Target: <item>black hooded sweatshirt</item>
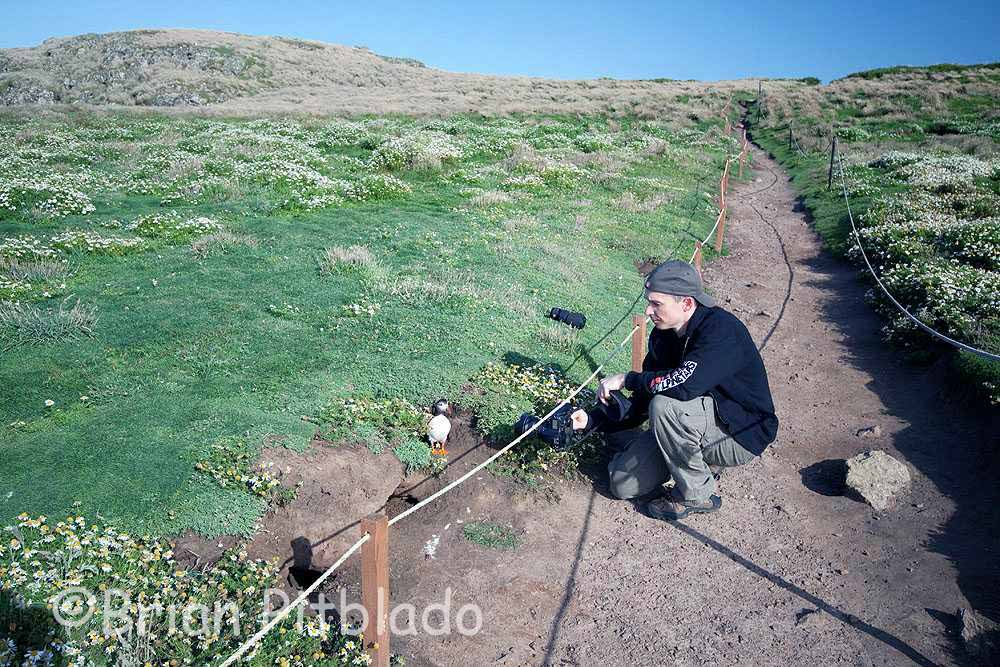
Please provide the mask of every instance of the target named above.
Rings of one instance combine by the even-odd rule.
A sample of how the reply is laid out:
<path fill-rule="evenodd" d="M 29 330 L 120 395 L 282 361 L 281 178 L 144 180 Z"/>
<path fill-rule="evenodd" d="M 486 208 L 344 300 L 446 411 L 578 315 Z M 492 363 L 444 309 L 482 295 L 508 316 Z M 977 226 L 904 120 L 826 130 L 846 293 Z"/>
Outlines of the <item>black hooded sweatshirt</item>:
<path fill-rule="evenodd" d="M 660 394 L 680 400 L 688 400 L 707 395 L 714 399 L 717 415 L 728 433 L 747 450 L 759 456 L 775 438 L 778 424 L 763 362 L 749 331 L 738 318 L 721 308 L 699 305 L 689 321 L 684 336 L 678 336 L 674 330 L 654 330 L 650 335 L 642 372 L 628 372 L 624 386 L 633 391 L 633 415 L 646 414 L 652 396 Z"/>

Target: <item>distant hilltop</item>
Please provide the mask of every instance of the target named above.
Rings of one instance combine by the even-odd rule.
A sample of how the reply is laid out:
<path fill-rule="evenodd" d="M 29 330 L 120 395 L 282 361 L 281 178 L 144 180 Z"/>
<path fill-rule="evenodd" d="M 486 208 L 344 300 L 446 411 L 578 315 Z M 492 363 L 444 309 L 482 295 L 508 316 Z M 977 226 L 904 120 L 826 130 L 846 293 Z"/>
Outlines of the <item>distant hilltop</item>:
<path fill-rule="evenodd" d="M 680 118 L 707 113 L 738 89 L 756 89 L 756 81 L 698 82 L 694 81 L 597 79 L 571 81 L 529 77 L 509 77 L 449 72 L 432 68 L 415 59 L 379 55 L 362 46 L 352 47 L 284 37 L 253 36 L 205 30 L 171 29 L 130 31 L 49 39 L 33 48 L 0 49 L 0 106 L 49 105 L 79 105 L 94 107 L 200 110 L 222 114 L 244 114 L 295 112 L 316 114 L 403 113 L 430 114 L 477 112 L 492 114 L 525 113 L 594 113 Z M 815 78 L 767 81 L 769 93 L 817 88 Z M 916 68 L 902 68 L 898 73 L 885 69 L 885 77 L 913 77 Z M 934 76 L 951 77 L 960 75 L 950 70 Z"/>
<path fill-rule="evenodd" d="M 437 113 L 590 112 L 655 116 L 684 110 L 691 96 L 726 97 L 738 82 L 720 82 L 708 85 L 698 82 L 593 80 L 567 81 L 528 77 L 506 77 L 441 71 L 414 59 L 379 55 L 362 46 L 354 47 L 281 37 L 253 36 L 205 30 L 171 29 L 92 34 L 50 39 L 33 48 L 0 49 L 0 105 L 74 105 L 208 110 L 235 114 L 297 111 L 311 113 Z"/>

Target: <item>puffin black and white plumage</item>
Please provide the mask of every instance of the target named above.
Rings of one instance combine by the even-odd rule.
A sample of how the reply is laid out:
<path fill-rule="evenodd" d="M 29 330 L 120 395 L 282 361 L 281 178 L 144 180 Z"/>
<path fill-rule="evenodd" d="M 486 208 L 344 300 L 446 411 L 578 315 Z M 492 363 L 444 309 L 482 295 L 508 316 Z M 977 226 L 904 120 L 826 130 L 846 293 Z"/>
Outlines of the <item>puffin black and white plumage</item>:
<path fill-rule="evenodd" d="M 429 422 L 427 434 L 433 449 L 442 449 L 444 448 L 451 429 L 451 423 L 448 417 L 453 413 L 447 399 L 440 399 L 433 404 L 431 411 L 433 416 Z"/>

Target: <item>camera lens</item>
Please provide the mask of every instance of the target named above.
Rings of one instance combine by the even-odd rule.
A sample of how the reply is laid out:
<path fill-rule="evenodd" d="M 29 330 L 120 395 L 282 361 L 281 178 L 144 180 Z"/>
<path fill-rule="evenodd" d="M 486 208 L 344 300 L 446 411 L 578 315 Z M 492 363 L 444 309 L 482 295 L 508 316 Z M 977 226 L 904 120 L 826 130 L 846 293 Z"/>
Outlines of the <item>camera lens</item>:
<path fill-rule="evenodd" d="M 581 329 L 585 327 L 586 321 L 586 317 L 581 313 L 570 311 L 556 307 L 549 311 L 549 317 L 554 320 L 559 321 L 574 328 Z"/>

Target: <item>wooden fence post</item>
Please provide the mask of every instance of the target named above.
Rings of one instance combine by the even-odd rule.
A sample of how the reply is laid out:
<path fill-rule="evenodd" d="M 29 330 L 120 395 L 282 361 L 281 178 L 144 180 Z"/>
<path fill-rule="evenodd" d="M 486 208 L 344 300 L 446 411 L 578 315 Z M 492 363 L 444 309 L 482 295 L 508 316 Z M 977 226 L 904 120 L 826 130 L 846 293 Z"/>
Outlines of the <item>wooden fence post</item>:
<path fill-rule="evenodd" d="M 739 168 L 739 178 L 743 178 L 743 171 L 744 165 L 746 161 L 748 144 L 746 133 L 746 129 L 744 126 L 742 133 L 742 141 L 740 157 Z"/>
<path fill-rule="evenodd" d="M 716 235 L 714 248 L 717 253 L 721 253 L 722 249 L 725 224 L 726 220 L 726 209 L 723 207 L 720 211 L 716 229 Z"/>
<path fill-rule="evenodd" d="M 370 664 L 374 667 L 389 667 L 390 657 L 390 643 L 388 617 L 389 613 L 388 540 L 388 523 L 386 513 L 376 513 L 361 519 L 361 534 L 370 534 L 370 539 L 361 546 L 362 570 L 362 604 L 367 613 L 368 625 L 364 631 L 364 639 L 365 647 L 372 660 Z"/>
<path fill-rule="evenodd" d="M 831 145 L 831 149 L 829 169 L 828 174 L 828 192 L 832 187 L 832 180 L 834 164 L 834 160 L 836 152 L 836 143 L 837 139 L 836 134 L 834 134 Z"/>
<path fill-rule="evenodd" d="M 761 117 L 761 112 L 763 105 L 763 99 L 762 82 L 760 79 L 758 82 L 758 94 L 756 107 L 757 115 L 757 124 L 759 125 Z"/>
<path fill-rule="evenodd" d="M 726 209 L 726 195 L 728 180 L 729 160 L 727 159 L 723 175 L 720 181 L 720 209 Z"/>
<path fill-rule="evenodd" d="M 790 125 L 789 124 L 788 133 L 788 150 L 791 152 L 793 146 L 792 144 L 793 140 L 792 129 Z"/>
<path fill-rule="evenodd" d="M 645 356 L 645 347 L 647 334 L 646 323 L 646 316 L 643 314 L 637 314 L 632 317 L 633 327 L 639 326 L 632 334 L 631 363 L 632 370 L 636 372 L 641 372 L 642 368 L 642 363 Z"/>
<path fill-rule="evenodd" d="M 694 265 L 699 274 L 703 273 L 702 272 L 703 252 L 702 249 L 703 245 L 700 240 L 695 243 Z"/>

